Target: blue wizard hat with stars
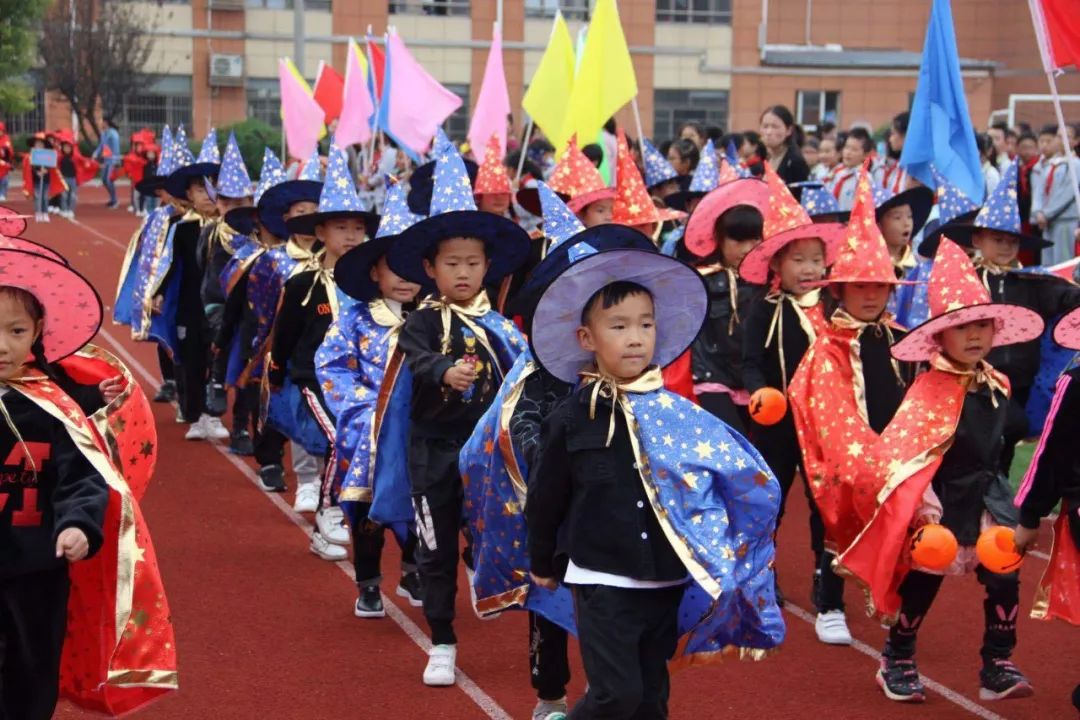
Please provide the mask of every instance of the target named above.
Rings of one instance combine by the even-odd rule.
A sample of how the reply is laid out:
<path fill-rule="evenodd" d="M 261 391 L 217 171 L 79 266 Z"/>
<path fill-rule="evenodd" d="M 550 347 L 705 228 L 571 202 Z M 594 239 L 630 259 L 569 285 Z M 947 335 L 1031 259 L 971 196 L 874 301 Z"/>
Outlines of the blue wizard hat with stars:
<path fill-rule="evenodd" d="M 216 176 L 220 169 L 221 158 L 217 142 L 216 130 L 211 129 L 204 139 L 198 156 L 193 162 L 177 167 L 169 176 L 166 182 L 165 188 L 173 197 L 185 198 L 191 182 L 203 178 L 211 178 Z M 183 142 L 185 152 L 187 142 Z"/>
<path fill-rule="evenodd" d="M 367 302 L 377 297 L 379 293 L 378 284 L 371 278 L 370 269 L 384 256 L 398 236 L 424 217 L 412 213 L 407 202 L 407 193 L 403 184 L 387 177 L 388 190 L 378 231 L 375 237 L 350 250 L 340 259 L 335 267 L 335 281 L 340 289 L 348 295 L 362 302 Z"/>
<path fill-rule="evenodd" d="M 608 223 L 586 228 L 556 192 L 542 182 L 537 182 L 537 189 L 543 212 L 543 227 L 546 240 L 550 243 L 545 257 L 533 270 L 527 282 L 514 296 L 507 309 L 509 314 L 521 316 L 525 322 L 526 332 L 530 330 L 533 312 L 545 288 L 570 265 L 592 254 L 616 248 L 656 251 L 656 246 L 646 235 L 631 227 L 620 224 Z"/>
<path fill-rule="evenodd" d="M 836 200 L 821 181 L 805 181 L 787 184 L 789 189 L 814 222 L 821 223 L 847 222 L 850 216 L 850 211 L 841 211 Z"/>
<path fill-rule="evenodd" d="M 141 195 L 149 196 L 155 194 L 157 190 L 162 189 L 167 176 L 171 173 L 171 169 L 173 146 L 172 132 L 167 124 L 162 130 L 161 141 L 157 153 L 155 173 L 145 175 L 135 186 L 135 190 Z"/>
<path fill-rule="evenodd" d="M 713 142 L 709 140 L 701 150 L 699 162 L 687 187 L 664 198 L 668 206 L 674 209 L 688 212 L 688 205 L 691 200 L 700 198 L 720 185 L 720 171 Z"/>
<path fill-rule="evenodd" d="M 527 232 L 513 221 L 501 216 L 477 210 L 470 181 L 460 154 L 440 129 L 433 150 L 436 161 L 430 215 L 405 231 L 387 253 L 390 266 L 401 277 L 420 283 L 428 280 L 422 260 L 444 239 L 459 237 L 483 240 L 490 265 L 484 281 L 487 285 L 494 284 L 517 269 L 529 257 L 530 241 Z"/>
<path fill-rule="evenodd" d="M 908 206 L 911 210 L 913 222 L 912 237 L 916 235 L 925 225 L 933 206 L 934 200 L 934 192 L 927 187 L 919 185 L 897 193 L 891 189 L 884 186 L 877 186 L 873 188 L 873 198 L 875 206 L 876 221 L 880 223 L 885 214 L 896 207 Z"/>
<path fill-rule="evenodd" d="M 297 179 L 279 182 L 265 189 L 261 196 L 256 202 L 259 220 L 268 231 L 278 238 L 287 239 L 290 234 L 283 217 L 293 205 L 299 202 L 307 202 L 318 203 L 323 185 L 321 178 L 321 163 L 317 147 L 306 163 Z"/>
<path fill-rule="evenodd" d="M 363 208 L 350 170 L 346 153 L 332 141 L 330 145 L 326 175 L 320 194 L 318 209 L 315 213 L 294 217 L 285 223 L 292 234 L 314 235 L 316 226 L 335 219 L 350 218 L 361 220 L 365 224 L 367 238 L 373 238 L 377 231 L 380 216 Z"/>
<path fill-rule="evenodd" d="M 244 235 L 251 235 L 254 231 L 258 203 L 266 190 L 286 180 L 286 173 L 280 161 L 268 146 L 264 151 L 260 176 L 253 195 L 253 205 L 232 209 L 227 212 L 224 217 L 225 222 L 237 232 Z"/>
<path fill-rule="evenodd" d="M 935 232 L 939 236 L 945 236 L 963 247 L 971 247 L 974 234 L 982 230 L 988 230 L 1007 234 L 1017 238 L 1022 249 L 1039 250 L 1052 246 L 1051 242 L 1022 232 L 1018 203 L 1017 187 L 1018 177 L 1018 162 L 1014 160 L 1007 167 L 1000 181 L 970 224 L 955 220 L 940 225 Z M 920 254 L 926 248 L 929 238 L 920 247 Z"/>
<path fill-rule="evenodd" d="M 253 195 L 252 182 L 237 143 L 234 133 L 230 132 L 228 140 L 215 187 L 215 191 L 220 196 L 233 199 L 245 198 Z"/>
<path fill-rule="evenodd" d="M 930 258 L 935 256 L 941 233 L 941 228 L 947 224 L 970 224 L 979 212 L 979 205 L 966 196 L 962 190 L 948 180 L 933 164 L 931 170 L 936 189 L 935 194 L 938 217 L 929 221 L 924 230 L 924 239 L 918 249 L 920 255 Z"/>
<path fill-rule="evenodd" d="M 644 179 L 646 187 L 650 189 L 676 178 L 678 174 L 671 164 L 647 138 L 642 138 L 641 144 L 644 169 Z"/>

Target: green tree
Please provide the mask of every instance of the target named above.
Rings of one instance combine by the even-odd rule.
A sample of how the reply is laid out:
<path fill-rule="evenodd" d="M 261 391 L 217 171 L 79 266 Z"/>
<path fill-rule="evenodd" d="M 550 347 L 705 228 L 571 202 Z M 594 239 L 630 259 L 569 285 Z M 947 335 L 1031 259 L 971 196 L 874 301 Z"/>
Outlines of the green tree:
<path fill-rule="evenodd" d="M 32 109 L 33 89 L 25 83 L 25 74 L 32 65 L 36 57 L 37 40 L 42 18 L 49 0 L 0 0 L 0 110 L 9 113 L 22 113 Z"/>

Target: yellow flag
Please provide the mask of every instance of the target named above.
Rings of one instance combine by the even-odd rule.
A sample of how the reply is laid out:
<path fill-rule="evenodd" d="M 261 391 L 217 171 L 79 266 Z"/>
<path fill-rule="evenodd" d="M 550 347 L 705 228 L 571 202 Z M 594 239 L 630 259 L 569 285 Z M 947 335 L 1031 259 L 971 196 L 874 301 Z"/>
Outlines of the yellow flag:
<path fill-rule="evenodd" d="M 550 39 L 522 101 L 522 106 L 536 124 L 557 148 L 565 141 L 566 135 L 563 130 L 568 100 L 574 80 L 574 52 L 569 30 L 560 12 L 556 12 Z"/>
<path fill-rule="evenodd" d="M 568 102 L 564 124 L 556 147 L 560 149 L 570 135 L 576 133 L 579 138 L 595 138 L 606 122 L 621 108 L 637 95 L 636 78 L 630 54 L 622 28 L 615 0 L 597 0 Z"/>

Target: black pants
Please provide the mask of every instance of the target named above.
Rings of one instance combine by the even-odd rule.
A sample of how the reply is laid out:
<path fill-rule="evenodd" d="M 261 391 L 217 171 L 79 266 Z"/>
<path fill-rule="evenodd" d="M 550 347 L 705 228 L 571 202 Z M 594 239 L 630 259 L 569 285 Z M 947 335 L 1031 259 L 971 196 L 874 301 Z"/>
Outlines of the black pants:
<path fill-rule="evenodd" d="M 1016 621 L 1019 610 L 1019 573 L 1004 575 L 991 573 L 980 566 L 976 572 L 977 579 L 985 588 L 986 596 L 984 603 L 984 637 L 980 653 L 985 664 L 997 659 L 1009 659 L 1016 645 Z M 918 630 L 945 577 L 911 570 L 900 587 L 901 602 L 901 612 L 899 620 L 890 630 L 888 643 L 883 654 L 889 657 L 908 659 L 914 657 Z"/>
<path fill-rule="evenodd" d="M 537 692 L 538 699 L 545 701 L 557 701 L 566 697 L 566 686 L 570 679 L 567 645 L 568 641 L 568 633 L 563 628 L 539 615 L 529 612 L 529 648 L 531 679 L 532 686 Z"/>
<path fill-rule="evenodd" d="M 1025 408 L 1030 397 L 1031 387 L 1021 387 L 1012 389 L 1007 411 L 1007 416 L 1004 433 L 1004 443 L 1002 451 L 1000 467 L 1003 473 L 1008 477 L 1015 454 L 1016 445 L 1028 436 L 1029 425 Z"/>
<path fill-rule="evenodd" d="M 738 405 L 732 401 L 730 393 L 703 393 L 698 395 L 699 404 L 704 409 L 722 421 L 741 435 L 746 436 L 748 420 L 748 412 L 746 407 Z"/>
<path fill-rule="evenodd" d="M 285 444 L 287 440 L 283 434 L 268 425 L 263 424 L 255 435 L 254 442 L 255 458 L 261 468 L 274 465 L 282 466 L 283 461 Z"/>
<path fill-rule="evenodd" d="M 69 587 L 67 568 L 63 568 L 27 575 L 0 582 L 0 720 L 48 720 L 52 717 L 58 698 L 61 655 L 65 636 Z"/>
<path fill-rule="evenodd" d="M 815 597 L 818 613 L 824 613 L 835 610 L 844 611 L 844 579 L 833 571 L 832 562 L 836 556 L 829 552 L 822 552 L 818 568 L 820 573 L 816 599 Z"/>
<path fill-rule="evenodd" d="M 182 362 L 177 375 L 178 399 L 183 416 L 189 422 L 196 422 L 202 414 L 206 414 L 205 398 L 208 375 L 210 338 L 206 330 L 204 317 L 191 319 L 179 319 L 177 328 L 180 339 L 179 343 Z"/>
<path fill-rule="evenodd" d="M 369 519 L 370 503 L 358 503 L 357 518 L 352 526 L 353 560 L 357 585 L 361 589 L 379 585 L 382 577 L 381 568 L 381 557 L 385 542 L 386 527 Z M 417 568 L 415 555 L 417 543 L 416 535 L 410 532 L 401 548 L 402 555 L 401 562 L 402 574 L 415 572 Z"/>
<path fill-rule="evenodd" d="M 161 344 L 157 344 L 157 353 L 160 371 L 163 381 L 168 382 L 175 382 L 176 375 L 174 362 Z"/>
<path fill-rule="evenodd" d="M 416 558 L 423 588 L 423 612 L 431 630 L 433 644 L 457 644 L 453 628 L 457 587 L 458 551 L 458 535 L 463 526 L 462 510 L 463 490 L 457 460 L 465 439 L 430 437 L 414 433 L 410 439 L 409 470 L 414 508 L 416 513 L 418 542 Z M 466 547 L 467 563 L 471 560 L 471 549 Z"/>
<path fill-rule="evenodd" d="M 667 662 L 675 654 L 678 638 L 678 610 L 685 586 L 651 590 L 627 589 L 599 585 L 574 587 L 575 609 L 580 650 L 588 684 L 588 691 L 569 714 L 573 720 L 627 719 L 644 720 L 667 718 L 670 687 Z"/>
<path fill-rule="evenodd" d="M 787 500 L 797 472 L 803 473 L 801 454 L 791 417 L 789 413 L 779 424 L 771 427 L 758 429 L 754 437 L 754 443 L 779 482 L 782 491 L 781 504 L 777 521 L 777 532 L 784 514 Z M 824 548 L 825 528 L 810 489 L 809 483 L 804 478 L 803 488 L 810 510 L 810 538 L 816 567 L 820 566 Z"/>
<path fill-rule="evenodd" d="M 256 429 L 260 398 L 260 390 L 258 386 L 248 385 L 248 386 L 236 388 L 234 392 L 232 428 L 234 432 L 246 430 L 254 437 L 256 433 Z"/>

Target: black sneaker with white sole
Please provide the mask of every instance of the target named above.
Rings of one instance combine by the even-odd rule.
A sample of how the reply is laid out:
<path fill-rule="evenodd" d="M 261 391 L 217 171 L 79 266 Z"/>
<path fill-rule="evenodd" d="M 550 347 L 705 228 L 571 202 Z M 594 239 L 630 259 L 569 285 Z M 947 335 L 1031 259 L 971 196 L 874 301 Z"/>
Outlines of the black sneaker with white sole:
<path fill-rule="evenodd" d="M 396 594 L 400 597 L 407 599 L 409 603 L 412 607 L 422 607 L 422 588 L 420 578 L 418 572 L 412 572 L 403 574 L 399 585 L 396 590 Z"/>
<path fill-rule="evenodd" d="M 270 465 L 260 468 L 259 474 L 261 487 L 268 492 L 283 492 L 287 489 L 284 479 L 284 472 L 282 466 L 278 465 Z"/>
<path fill-rule="evenodd" d="M 153 398 L 153 402 L 158 403 L 169 403 L 174 401 L 177 396 L 177 387 L 175 381 L 164 381 Z"/>
<path fill-rule="evenodd" d="M 899 702 L 921 703 L 925 701 L 925 690 L 921 681 L 917 667 L 913 658 L 894 658 L 883 655 L 876 679 L 878 684 L 889 699 Z"/>
<path fill-rule="evenodd" d="M 381 593 L 378 587 L 365 587 L 361 592 L 354 605 L 354 616 L 361 618 L 380 618 L 385 617 L 385 611 L 382 600 Z"/>
<path fill-rule="evenodd" d="M 246 456 L 254 456 L 253 440 L 250 434 L 246 429 L 232 432 L 230 440 L 230 452 L 237 455 Z"/>
<path fill-rule="evenodd" d="M 980 674 L 980 699 L 986 701 L 999 700 L 1009 698 L 1022 698 L 1032 696 L 1034 691 L 1032 686 L 1024 674 L 1008 659 L 994 659 L 989 662 L 985 662 Z"/>

